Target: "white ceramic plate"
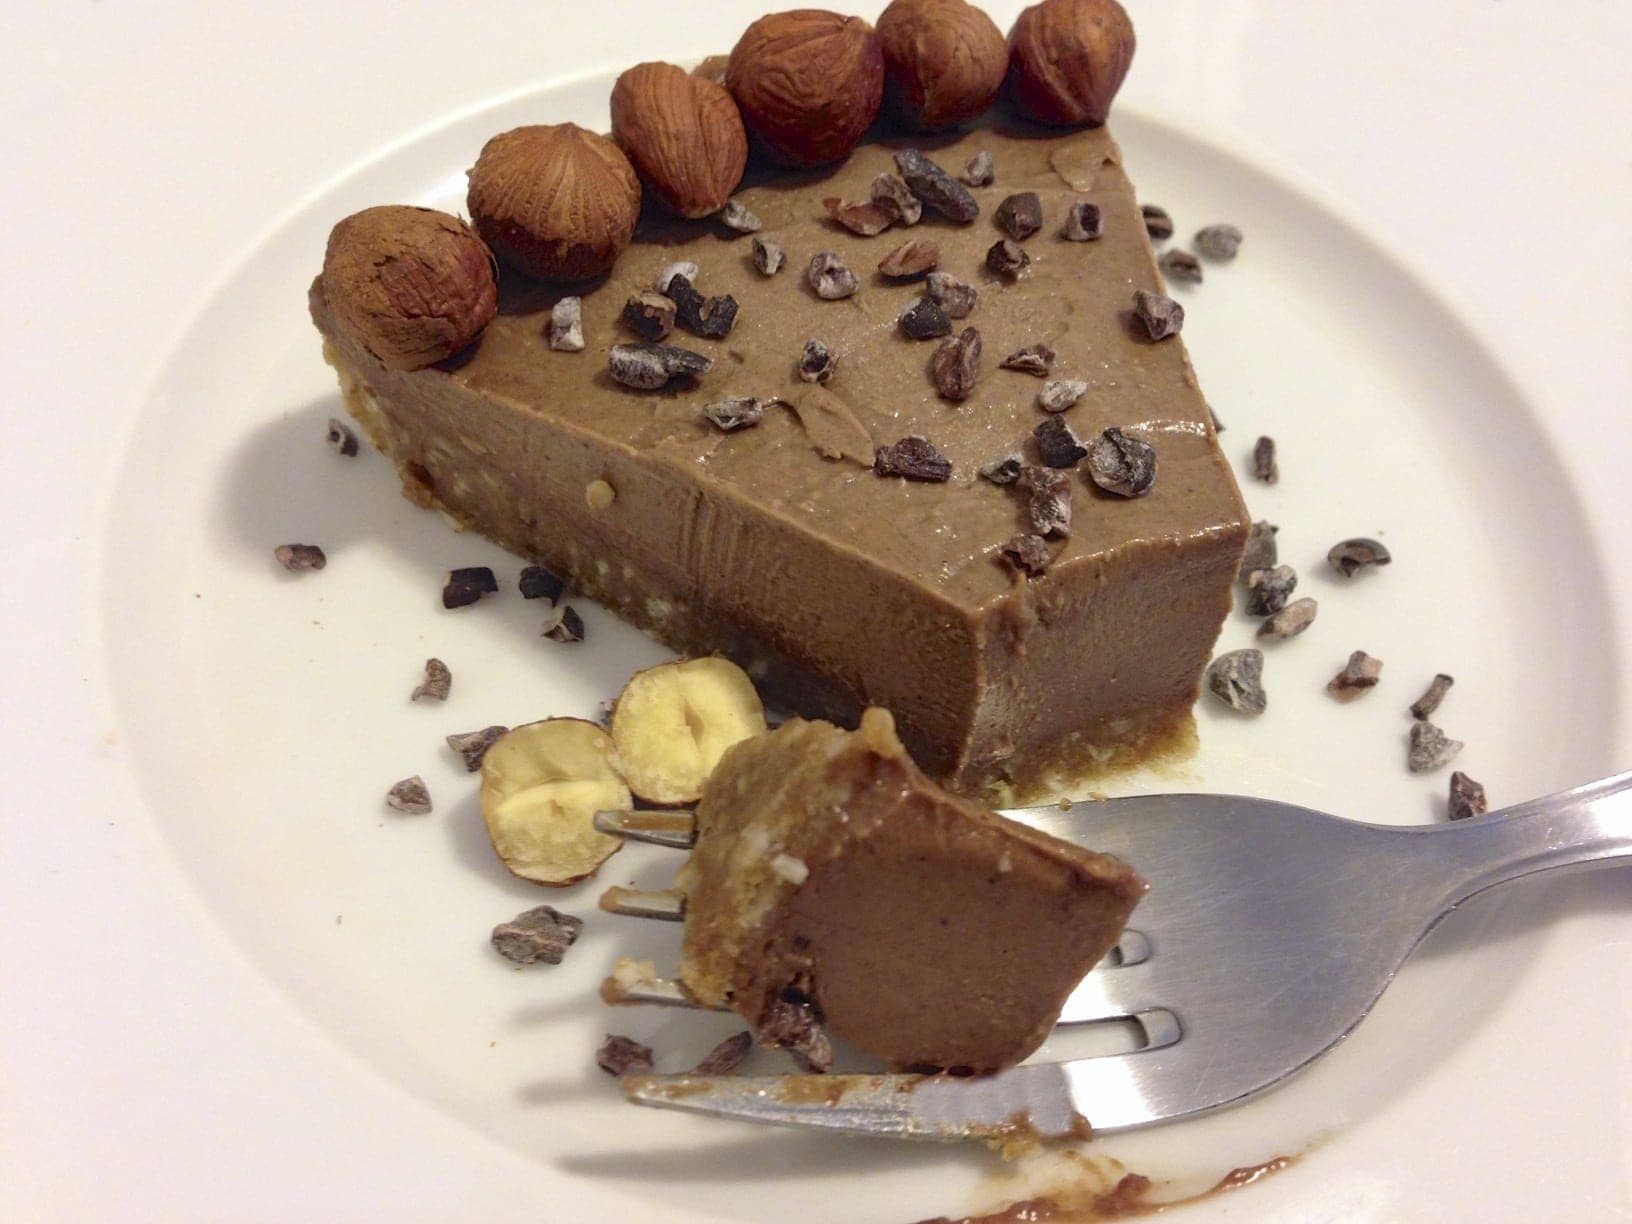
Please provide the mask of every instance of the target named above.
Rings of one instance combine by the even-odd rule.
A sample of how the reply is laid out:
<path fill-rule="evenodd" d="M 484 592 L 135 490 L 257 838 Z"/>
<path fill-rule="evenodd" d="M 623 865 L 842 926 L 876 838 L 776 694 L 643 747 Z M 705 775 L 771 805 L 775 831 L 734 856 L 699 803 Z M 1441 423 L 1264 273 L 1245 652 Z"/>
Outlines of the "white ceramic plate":
<path fill-rule="evenodd" d="M 451 728 L 589 707 L 657 648 L 600 616 L 565 672 L 513 598 L 449 616 L 435 607 L 441 567 L 497 555 L 402 504 L 377 457 L 344 465 L 319 440 L 334 390 L 303 318 L 305 288 L 333 217 L 390 198 L 458 200 L 457 174 L 491 130 L 513 121 L 604 120 L 605 79 L 542 95 L 539 83 L 727 47 L 764 0 L 404 6 L 373 0 L 315 7 L 174 0 L 164 5 L 37 6 L 11 14 L 0 86 L 0 206 L 11 223 L 0 292 L 0 496 L 8 553 L 0 716 L 0 1216 L 19 1219 L 892 1219 L 985 1205 L 1036 1188 L 981 1153 L 864 1145 L 687 1121 L 618 1107 L 594 1070 L 590 986 L 618 950 L 657 949 L 673 931 L 599 922 L 557 971 L 513 972 L 490 957 L 485 930 L 535 898 L 492 865 L 439 735 Z M 1120 122 L 1135 179 L 1189 228 L 1215 210 L 1249 229 L 1243 258 L 1191 296 L 1188 338 L 1237 460 L 1260 429 L 1282 441 L 1283 485 L 1249 491 L 1324 604 L 1320 624 L 1271 659 L 1275 709 L 1253 728 L 1209 718 L 1195 765 L 1145 785 L 1247 788 L 1375 819 L 1430 819 L 1439 786 L 1403 776 L 1403 703 L 1434 668 L 1460 676 L 1442 719 L 1498 801 L 1632 764 L 1622 660 L 1632 648 L 1632 579 L 1623 565 L 1632 315 L 1632 232 L 1614 223 L 1632 194 L 1632 170 L 1603 121 L 1627 109 L 1632 8 L 1591 0 L 1219 6 L 1207 0 L 1129 0 L 1142 43 Z M 1325 1136 L 1287 1173 L 1181 1218 L 1344 1221 L 1632 1219 L 1632 961 L 1625 938 L 1625 874 L 1527 890 L 1444 929 L 1345 1049 L 1260 1108 L 1106 1144 L 1135 1168 L 1182 1183 Z M 1331 536 L 1386 530 L 1397 564 L 1341 593 L 1316 573 Z M 1388 660 L 1383 690 L 1340 711 L 1316 687 L 1355 644 Z M 440 809 L 417 823 L 384 815 L 378 790 L 410 769 L 430 778 Z M 329 571 L 295 584 L 269 563 L 269 547 L 307 532 L 332 549 Z M 457 668 L 456 699 L 442 712 L 405 705 L 415 668 L 434 651 Z M 1364 429 L 1415 466 L 1341 460 L 1338 435 Z M 678 1060 L 714 1035 L 654 1019 L 645 1032 Z M 606 878 L 659 877 L 662 859 L 628 852 Z"/>
<path fill-rule="evenodd" d="M 323 446 L 324 425 L 340 401 L 301 304 L 331 222 L 367 202 L 408 199 L 458 209 L 468 156 L 487 134 L 543 114 L 598 125 L 608 81 L 590 78 L 455 121 L 394 149 L 297 211 L 222 285 L 166 365 L 132 439 L 108 531 L 104 615 L 115 693 L 148 801 L 209 911 L 292 1002 L 381 1075 L 536 1163 L 540 1182 L 582 1211 L 765 1220 L 795 1201 L 822 1203 L 821 1218 L 896 1221 L 990 1205 L 1024 1180 L 993 1184 L 990 1156 L 953 1149 L 857 1144 L 630 1108 L 593 1064 L 593 1048 L 609 1029 L 651 1041 L 664 1068 L 683 1069 L 733 1026 L 717 1017 L 606 1011 L 593 988 L 620 952 L 673 961 L 675 929 L 597 915 L 592 898 L 609 882 L 662 883 L 674 861 L 631 848 L 587 886 L 549 893 L 510 878 L 486 845 L 471 779 L 440 742 L 445 733 L 560 714 L 583 715 L 663 651 L 609 616 L 584 606 L 589 640 L 569 649 L 537 637 L 538 611 L 514 594 L 515 560 L 402 501 L 387 463 L 371 453 L 346 461 Z M 1169 206 L 1184 234 L 1205 221 L 1233 219 L 1248 233 L 1241 257 L 1186 294 L 1187 340 L 1240 467 L 1259 431 L 1280 440 L 1282 479 L 1274 488 L 1242 481 L 1253 513 L 1281 524 L 1281 551 L 1322 605 L 1313 630 L 1267 651 L 1271 713 L 1252 723 L 1201 707 L 1202 754 L 1183 767 L 1118 783 L 1121 789 L 1214 789 L 1259 793 L 1367 819 L 1414 822 L 1441 818 L 1445 773 L 1421 780 L 1404 771 L 1405 708 L 1437 669 L 1459 677 L 1439 721 L 1470 746 L 1459 762 L 1502 803 L 1577 782 L 1604 770 L 1619 694 L 1593 656 L 1611 616 L 1588 530 L 1564 473 L 1518 397 L 1452 312 L 1331 208 L 1237 150 L 1226 152 L 1132 110 L 1117 125 L 1141 195 Z M 1493 1011 L 1544 938 L 1545 889 L 1516 904 L 1481 903 L 1444 925 L 1350 1042 L 1287 1090 L 1228 1115 L 1103 1142 L 1097 1152 L 1180 1189 L 1207 1183 L 1233 1166 L 1329 1146 L 1426 1076 Z M 561 967 L 513 971 L 484 945 L 492 924 L 543 900 L 587 915 L 588 930 Z M 1346 583 L 1323 566 L 1328 544 L 1351 534 L 1375 534 L 1395 550 L 1393 567 Z M 444 569 L 490 563 L 502 575 L 502 596 L 452 614 L 438 607 Z M 1362 702 L 1340 707 L 1321 687 L 1357 647 L 1385 659 L 1384 683 Z M 428 779 L 438 810 L 420 820 L 387 813 L 380 798 L 389 782 L 415 772 Z M 454 669 L 454 696 L 443 708 L 407 702 L 425 656 L 435 654 Z M 292 579 L 272 562 L 273 545 L 299 540 L 327 549 L 327 571 Z M 1574 597 L 1560 608 L 1513 574 L 1569 573 Z M 1530 751 L 1538 724 L 1582 729 L 1543 758 Z M 1220 647 L 1248 644 L 1252 625 L 1237 615 Z M 1523 693 L 1526 718 L 1508 717 L 1510 695 Z"/>

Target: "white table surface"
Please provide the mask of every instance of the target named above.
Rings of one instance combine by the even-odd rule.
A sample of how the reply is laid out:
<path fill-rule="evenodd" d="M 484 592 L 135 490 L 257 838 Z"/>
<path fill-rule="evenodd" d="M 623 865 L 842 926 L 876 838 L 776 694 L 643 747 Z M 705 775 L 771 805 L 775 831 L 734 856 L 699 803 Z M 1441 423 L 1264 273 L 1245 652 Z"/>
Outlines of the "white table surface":
<path fill-rule="evenodd" d="M 528 1165 L 372 1076 L 290 1006 L 231 947 L 180 876 L 141 810 L 114 730 L 98 654 L 99 524 L 134 404 L 192 310 L 281 214 L 356 163 L 426 124 L 557 77 L 720 51 L 761 6 L 741 0 L 696 5 L 650 0 L 490 0 L 462 5 L 70 1 L 9 9 L 0 43 L 4 131 L 0 448 L 6 546 L 0 878 L 0 1219 L 552 1218 L 528 1193 Z M 1486 342 L 1548 424 L 1596 521 L 1615 537 L 1632 531 L 1625 472 L 1632 412 L 1632 85 L 1632 6 L 1618 0 L 1375 0 L 1367 4 L 1131 2 L 1141 48 L 1125 97 L 1186 127 L 1247 140 L 1354 206 Z M 1632 1141 L 1632 1064 L 1626 1032 L 1576 1032 L 1567 1020 L 1580 1001 L 1617 995 L 1632 1015 L 1632 938 L 1624 871 L 1578 882 L 1566 920 L 1574 961 L 1551 957 L 1529 971 L 1466 1057 L 1511 1050 L 1478 1113 L 1523 1120 L 1523 1135 L 1458 1128 L 1444 1102 L 1443 1173 L 1469 1179 L 1466 1219 L 1506 1219 L 1515 1184 L 1551 1192 L 1559 1218 L 1632 1218 L 1625 1163 L 1582 1168 L 1573 1138 L 1585 1118 Z M 1380 1174 L 1365 1219 L 1404 1219 L 1436 1168 L 1420 1160 Z M 1603 643 L 1607 667 L 1632 648 L 1632 567 L 1612 556 L 1619 639 Z M 1264 1219 L 1314 1219 L 1271 1183 L 1252 1200 Z M 1543 576 L 1514 575 L 1545 599 L 1569 598 Z M 1632 732 L 1620 726 L 1621 767 L 1632 764 Z M 1600 1062 L 1602 1076 L 1579 1076 L 1582 1057 Z M 991 5 L 1002 26 L 1018 5 Z"/>

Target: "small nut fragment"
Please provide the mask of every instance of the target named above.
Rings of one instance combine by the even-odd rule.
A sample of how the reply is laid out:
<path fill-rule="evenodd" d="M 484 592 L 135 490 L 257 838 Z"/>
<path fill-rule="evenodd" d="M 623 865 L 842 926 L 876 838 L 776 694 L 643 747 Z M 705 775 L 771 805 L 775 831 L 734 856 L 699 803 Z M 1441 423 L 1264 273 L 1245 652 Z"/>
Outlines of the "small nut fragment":
<path fill-rule="evenodd" d="M 1044 411 L 1050 413 L 1063 412 L 1076 404 L 1087 393 L 1088 385 L 1085 381 L 1070 379 L 1048 380 L 1038 393 L 1038 406 Z"/>
<path fill-rule="evenodd" d="M 593 723 L 577 719 L 557 718 L 520 726 L 494 741 L 481 763 L 481 809 L 494 849 L 507 868 L 519 877 L 552 886 L 566 886 L 593 875 L 604 861 L 621 847 L 622 839 L 598 832 L 592 822 L 596 811 L 626 809 L 632 805 L 632 794 L 617 772 L 612 738 Z"/>
<path fill-rule="evenodd" d="M 356 433 L 348 426 L 336 418 L 329 418 L 325 440 L 336 452 L 345 457 L 355 457 L 359 452 L 359 443 Z"/>
<path fill-rule="evenodd" d="M 451 671 L 442 660 L 432 657 L 425 661 L 425 676 L 421 683 L 414 688 L 411 694 L 411 701 L 417 701 L 424 699 L 444 702 L 450 694 L 452 680 Z"/>
<path fill-rule="evenodd" d="M 321 570 L 326 567 L 326 556 L 320 546 L 296 543 L 277 546 L 274 551 L 275 559 L 288 571 L 294 573 L 311 572 Z"/>
<path fill-rule="evenodd" d="M 762 229 L 763 224 L 760 218 L 739 201 L 733 198 L 727 202 L 721 210 L 719 215 L 721 223 L 729 229 L 739 233 L 753 233 Z"/>
<path fill-rule="evenodd" d="M 654 196 L 679 217 L 700 218 L 720 210 L 740 181 L 748 155 L 747 135 L 735 101 L 723 86 L 670 64 L 650 62 L 631 67 L 618 77 L 610 99 L 612 134 Z"/>
<path fill-rule="evenodd" d="M 695 261 L 683 260 L 673 262 L 665 266 L 654 280 L 652 288 L 658 293 L 666 295 L 675 276 L 684 276 L 688 282 L 695 284 L 700 274 L 699 266 Z"/>
<path fill-rule="evenodd" d="M 640 180 L 625 154 L 610 140 L 570 123 L 521 127 L 495 136 L 486 143 L 469 175 L 468 205 L 477 230 L 499 256 L 530 275 L 553 282 L 590 279 L 609 269 L 630 241 L 640 209 Z"/>
<path fill-rule="evenodd" d="M 1023 465 L 1023 456 L 1018 451 L 1007 454 L 983 466 L 978 474 L 992 483 L 1001 486 L 1014 484 L 1020 477 Z"/>
<path fill-rule="evenodd" d="M 453 568 L 447 574 L 441 596 L 444 609 L 451 610 L 471 605 L 477 602 L 485 595 L 496 593 L 498 586 L 495 574 L 489 566 Z"/>
<path fill-rule="evenodd" d="M 597 1065 L 609 1074 L 619 1076 L 652 1071 L 653 1064 L 653 1052 L 650 1047 L 625 1036 L 608 1034 L 596 1055 Z"/>
<path fill-rule="evenodd" d="M 1203 269 L 1197 257 L 1191 252 L 1175 247 L 1164 252 L 1158 261 L 1159 268 L 1168 281 L 1195 284 L 1203 283 Z"/>
<path fill-rule="evenodd" d="M 558 300 L 551 310 L 548 327 L 548 341 L 550 349 L 560 351 L 582 351 L 585 346 L 582 324 L 581 297 L 569 295 Z"/>
<path fill-rule="evenodd" d="M 1454 678 L 1448 674 L 1438 673 L 1423 694 L 1410 708 L 1413 717 L 1420 720 L 1428 719 L 1437 709 L 1454 683 Z"/>
<path fill-rule="evenodd" d="M 937 347 L 931 362 L 932 380 L 940 396 L 953 401 L 961 401 L 971 393 L 976 382 L 982 343 L 979 331 L 969 326 L 956 336 L 947 338 Z"/>
<path fill-rule="evenodd" d="M 1034 577 L 1046 570 L 1050 560 L 1050 554 L 1045 540 L 1041 535 L 1030 533 L 1019 533 L 1009 539 L 999 550 L 1003 560 L 1021 572 Z"/>
<path fill-rule="evenodd" d="M 675 319 L 676 303 L 664 295 L 648 290 L 629 298 L 623 309 L 622 318 L 625 324 L 645 340 L 654 341 L 662 340 L 672 332 Z"/>
<path fill-rule="evenodd" d="M 477 338 L 497 313 L 497 286 L 493 253 L 461 219 L 435 210 L 402 206 L 383 206 L 363 210 L 338 222 L 329 235 L 321 279 L 322 294 L 339 327 L 379 362 L 394 369 L 411 370 L 426 367 L 460 352 Z"/>
<path fill-rule="evenodd" d="M 690 279 L 682 275 L 675 275 L 669 279 L 668 295 L 676 305 L 675 320 L 681 327 L 695 335 L 705 338 L 722 338 L 732 330 L 738 313 L 738 304 L 732 295 L 706 297 L 695 289 Z"/>
<path fill-rule="evenodd" d="M 1164 295 L 1141 289 L 1134 292 L 1134 314 L 1152 341 L 1158 341 L 1177 334 L 1182 330 L 1184 315 L 1183 307 L 1172 299 Z"/>
<path fill-rule="evenodd" d="M 1252 454 L 1253 475 L 1259 480 L 1272 484 L 1278 481 L 1277 447 L 1274 438 L 1267 436 L 1260 436 L 1255 443 Z"/>
<path fill-rule="evenodd" d="M 1020 481 L 1022 489 L 1028 494 L 1027 517 L 1034 531 L 1045 537 L 1064 537 L 1070 535 L 1072 514 L 1070 478 L 1066 472 L 1055 470 L 1049 467 L 1028 466 L 1022 469 Z"/>
<path fill-rule="evenodd" d="M 1334 545 L 1327 554 L 1328 563 L 1344 577 L 1351 577 L 1360 570 L 1365 568 L 1385 566 L 1391 563 L 1391 555 L 1386 547 L 1378 541 L 1367 538 L 1351 538 Z"/>
<path fill-rule="evenodd" d="M 416 775 L 400 781 L 391 786 L 386 795 L 386 802 L 389 807 L 405 814 L 418 815 L 429 814 L 433 811 L 431 796 L 422 778 Z"/>
<path fill-rule="evenodd" d="M 1009 195 L 1002 200 L 993 214 L 994 223 L 1013 240 L 1021 241 L 1037 233 L 1043 226 L 1042 204 L 1036 192 L 1027 191 Z"/>
<path fill-rule="evenodd" d="M 807 273 L 808 282 L 819 297 L 825 300 L 839 300 L 855 294 L 859 288 L 858 280 L 837 255 L 831 252 L 820 252 L 812 257 Z"/>
<path fill-rule="evenodd" d="M 1230 651 L 1215 658 L 1208 666 L 1205 673 L 1206 686 L 1212 694 L 1229 707 L 1242 713 L 1255 716 L 1263 713 L 1267 707 L 1267 696 L 1262 684 L 1263 652 L 1254 648 Z"/>
<path fill-rule="evenodd" d="M 1003 239 L 993 245 L 986 254 L 985 262 L 988 269 L 992 272 L 1010 279 L 1017 278 L 1030 263 L 1030 255 L 1015 242 L 1009 239 Z"/>
<path fill-rule="evenodd" d="M 951 320 L 933 298 L 927 296 L 920 299 L 899 317 L 898 323 L 902 331 L 909 337 L 916 340 L 932 339 L 949 335 L 952 329 Z"/>
<path fill-rule="evenodd" d="M 952 220 L 959 222 L 970 222 L 979 215 L 979 207 L 969 190 L 918 149 L 906 149 L 895 152 L 894 158 L 898 171 L 913 193 L 926 205 Z"/>
<path fill-rule="evenodd" d="M 538 963 L 560 964 L 566 949 L 576 942 L 583 925 L 582 920 L 573 915 L 559 911 L 548 905 L 542 905 L 523 912 L 512 919 L 493 928 L 490 938 L 491 944 L 500 955 L 513 963 L 523 965 Z"/>
<path fill-rule="evenodd" d="M 1378 684 L 1383 662 L 1361 651 L 1353 651 L 1344 667 L 1327 684 L 1327 692 L 1340 702 L 1351 702 L 1368 692 Z"/>
<path fill-rule="evenodd" d="M 758 425 L 764 416 L 764 407 L 756 397 L 736 396 L 708 404 L 703 410 L 704 418 L 724 433 Z"/>
<path fill-rule="evenodd" d="M 921 239 L 910 239 L 893 250 L 878 263 L 878 270 L 885 276 L 897 279 L 915 278 L 926 274 L 939 264 L 940 252 L 938 245 L 932 241 Z"/>
<path fill-rule="evenodd" d="M 1148 236 L 1152 239 L 1160 241 L 1171 237 L 1176 229 L 1170 215 L 1164 208 L 1153 204 L 1141 205 L 1141 213 Z"/>
<path fill-rule="evenodd" d="M 1087 450 L 1068 422 L 1061 416 L 1051 415 L 1035 428 L 1033 432 L 1037 442 L 1039 455 L 1047 467 L 1064 469 L 1073 467 L 1087 454 Z"/>
<path fill-rule="evenodd" d="M 975 287 L 944 271 L 932 271 L 927 278 L 927 288 L 929 293 L 942 307 L 949 317 L 956 319 L 967 317 L 976 305 L 978 294 Z"/>
<path fill-rule="evenodd" d="M 1194 245 L 1200 254 L 1210 259 L 1225 261 L 1235 258 L 1243 238 L 1242 232 L 1238 227 L 1228 224 L 1214 224 L 1198 230 L 1194 237 Z"/>
<path fill-rule="evenodd" d="M 1318 610 L 1318 603 L 1314 598 L 1304 597 L 1292 601 L 1280 610 L 1269 617 L 1261 624 L 1257 632 L 1257 637 L 1284 640 L 1299 635 L 1313 623 Z"/>
<path fill-rule="evenodd" d="M 1157 453 L 1149 443 L 1125 433 L 1118 427 L 1109 427 L 1090 445 L 1087 458 L 1089 476 L 1097 486 L 1106 491 L 1125 498 L 1135 498 L 1148 494 L 1157 476 Z"/>
<path fill-rule="evenodd" d="M 720 758 L 730 746 L 767 730 L 763 706 L 747 674 L 727 659 L 715 656 L 666 663 L 634 674 L 618 698 L 610 726 L 618 761 L 630 788 L 644 800 L 662 805 L 695 802 Z M 628 807 L 628 802 L 602 807 Z"/>
<path fill-rule="evenodd" d="M 1045 0 L 1022 11 L 1009 36 L 1015 102 L 1025 114 L 1046 123 L 1077 126 L 1103 124 L 1131 63 L 1136 46 L 1133 25 L 1117 0 Z"/>
<path fill-rule="evenodd" d="M 1413 723 L 1409 734 L 1408 767 L 1411 773 L 1430 772 L 1442 767 L 1456 757 L 1465 746 L 1464 742 L 1451 739 L 1436 725 L 1426 720 L 1418 720 Z"/>
<path fill-rule="evenodd" d="M 553 641 L 565 644 L 571 644 L 583 641 L 585 636 L 585 627 L 580 615 L 569 605 L 557 605 L 546 619 L 540 631 L 540 635 Z"/>
<path fill-rule="evenodd" d="M 850 152 L 873 121 L 883 100 L 884 62 L 880 38 L 865 20 L 820 10 L 806 9 L 766 15 L 751 24 L 731 51 L 725 82 L 740 107 L 745 124 L 774 159 L 792 167 L 810 167 L 838 160 Z"/>
<path fill-rule="evenodd" d="M 870 190 L 870 199 L 874 204 L 894 210 L 897 223 L 908 226 L 917 224 L 922 218 L 922 202 L 899 176 L 888 172 L 882 172 L 873 179 Z"/>
<path fill-rule="evenodd" d="M 1001 364 L 1002 368 L 1009 369 L 1044 377 L 1048 375 L 1056 358 L 1055 351 L 1045 343 L 1023 347 L 1005 357 Z M 1086 383 L 1082 389 L 1086 391 Z"/>
<path fill-rule="evenodd" d="M 756 235 L 752 241 L 752 257 L 756 269 L 765 276 L 774 276 L 781 268 L 785 260 L 785 253 L 781 245 L 773 239 Z"/>
<path fill-rule="evenodd" d="M 608 369 L 613 380 L 631 388 L 649 390 L 662 388 L 675 379 L 692 379 L 708 372 L 712 368 L 713 360 L 684 348 L 644 342 L 615 344 L 609 352 Z"/>
<path fill-rule="evenodd" d="M 751 1053 L 754 1045 L 753 1035 L 747 1031 L 742 1031 L 720 1042 L 693 1069 L 692 1074 L 703 1076 L 724 1076 L 733 1073 Z"/>
<path fill-rule="evenodd" d="M 826 385 L 831 380 L 836 370 L 838 359 L 824 343 L 816 339 L 810 339 L 805 345 L 797 367 L 798 375 L 802 381 Z"/>
<path fill-rule="evenodd" d="M 585 497 L 586 503 L 591 509 L 599 511 L 609 508 L 614 502 L 616 498 L 616 491 L 612 485 L 603 479 L 597 479 L 588 483 L 585 489 Z"/>
<path fill-rule="evenodd" d="M 1256 570 L 1248 575 L 1246 585 L 1248 594 L 1246 608 L 1249 614 L 1257 616 L 1266 616 L 1280 611 L 1286 604 L 1297 584 L 1297 574 L 1290 565 L 1278 565 L 1270 568 Z"/>
<path fill-rule="evenodd" d="M 1072 204 L 1068 211 L 1061 233 L 1068 241 L 1081 242 L 1097 240 L 1103 235 L 1103 220 L 1101 210 L 1097 204 L 1087 201 L 1077 201 Z"/>
<path fill-rule="evenodd" d="M 980 150 L 970 158 L 958 176 L 960 181 L 971 187 L 981 187 L 990 185 L 995 179 L 995 166 L 992 154 L 987 150 Z"/>
<path fill-rule="evenodd" d="M 560 600 L 565 591 L 566 582 L 542 565 L 529 565 L 521 571 L 518 580 L 518 590 L 524 599 L 545 599 L 552 605 Z"/>
<path fill-rule="evenodd" d="M 492 725 L 476 731 L 445 736 L 445 741 L 462 759 L 468 772 L 475 772 L 480 768 L 485 755 L 489 748 L 509 731 L 508 727 L 501 725 Z"/>
<path fill-rule="evenodd" d="M 824 1073 L 831 1065 L 834 1057 L 831 1044 L 811 1005 L 778 997 L 767 1008 L 759 1024 L 756 1035 L 759 1045 L 782 1049 L 789 1053 L 801 1070 L 808 1073 Z"/>
<path fill-rule="evenodd" d="M 1268 569 L 1274 567 L 1278 560 L 1278 547 L 1275 539 L 1279 527 L 1267 521 L 1261 520 L 1252 522 L 1238 571 L 1238 581 L 1245 584 L 1252 572 L 1259 569 Z"/>
<path fill-rule="evenodd" d="M 1485 814 L 1488 810 L 1488 800 L 1483 786 L 1461 771 L 1453 771 L 1449 786 L 1447 815 L 1450 820 L 1461 820 Z"/>
<path fill-rule="evenodd" d="M 879 17 L 878 25 L 887 75 L 887 89 L 893 110 L 912 125 L 931 131 L 954 127 L 974 119 L 987 109 L 1001 89 L 1007 70 L 1007 48 L 1001 31 L 983 11 L 962 0 L 894 0 Z"/>
<path fill-rule="evenodd" d="M 951 474 L 951 464 L 931 442 L 920 436 L 913 435 L 904 437 L 887 447 L 878 447 L 875 453 L 874 471 L 879 476 L 897 476 L 913 481 L 937 483 L 947 481 Z"/>
<path fill-rule="evenodd" d="M 898 214 L 893 204 L 871 200 L 863 202 L 846 201 L 837 196 L 823 197 L 822 203 L 830 219 L 852 233 L 866 237 L 875 236 L 887 229 L 897 220 Z"/>

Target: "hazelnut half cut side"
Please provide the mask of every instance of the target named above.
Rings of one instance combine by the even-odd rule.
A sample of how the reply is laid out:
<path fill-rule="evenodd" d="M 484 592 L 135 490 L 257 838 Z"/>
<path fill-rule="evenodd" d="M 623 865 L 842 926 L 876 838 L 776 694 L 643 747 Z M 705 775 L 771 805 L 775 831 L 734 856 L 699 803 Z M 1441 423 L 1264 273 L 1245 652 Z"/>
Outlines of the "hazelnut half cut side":
<path fill-rule="evenodd" d="M 468 204 L 476 229 L 502 259 L 526 273 L 544 280 L 569 282 L 589 279 L 607 271 L 630 241 L 639 214 L 641 191 L 638 177 L 625 154 L 613 141 L 570 123 L 521 127 L 496 135 L 486 143 L 469 175 Z"/>
<path fill-rule="evenodd" d="M 722 85 L 669 64 L 653 62 L 637 65 L 619 76 L 611 96 L 612 134 L 654 196 L 679 217 L 698 218 L 714 213 L 724 206 L 741 180 L 748 153 L 747 136 L 737 104 Z"/>
<path fill-rule="evenodd" d="M 497 290 L 493 254 L 461 219 L 435 210 L 406 206 L 378 206 L 361 211 L 338 222 L 329 235 L 321 279 L 323 294 L 342 329 L 384 365 L 401 370 L 414 370 L 437 363 L 461 351 L 479 336 L 497 312 Z"/>
<path fill-rule="evenodd" d="M 1009 35 L 1014 99 L 1020 110 L 1043 123 L 1077 126 L 1103 124 L 1131 64 L 1136 45 L 1132 22 L 1117 0 L 1045 0 L 1022 11 Z"/>
<path fill-rule="evenodd" d="M 891 110 L 905 121 L 924 130 L 944 130 L 973 120 L 989 107 L 1002 87 L 1008 68 L 1009 50 L 1000 30 L 984 11 L 962 0 L 894 0 L 879 17 L 878 26 L 886 68 L 886 88 Z"/>
<path fill-rule="evenodd" d="M 884 79 L 883 55 L 878 35 L 866 21 L 823 10 L 804 9 L 766 15 L 749 26 L 730 54 L 725 83 L 740 107 L 745 124 L 772 159 L 791 167 L 809 167 L 833 162 L 848 155 L 872 123 L 881 105 Z"/>

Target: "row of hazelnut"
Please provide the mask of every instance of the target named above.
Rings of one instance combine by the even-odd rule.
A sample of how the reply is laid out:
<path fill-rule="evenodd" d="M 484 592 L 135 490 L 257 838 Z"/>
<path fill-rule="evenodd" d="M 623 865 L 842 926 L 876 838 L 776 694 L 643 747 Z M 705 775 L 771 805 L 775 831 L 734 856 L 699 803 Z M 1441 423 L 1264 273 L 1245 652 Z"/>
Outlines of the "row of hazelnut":
<path fill-rule="evenodd" d="M 936 131 L 970 122 L 990 106 L 1008 79 L 1018 109 L 1039 121 L 1064 125 L 1101 124 L 1130 64 L 1135 44 L 1131 23 L 1117 0 L 1043 0 L 1022 12 L 1007 41 L 986 13 L 963 0 L 893 0 L 874 27 L 862 19 L 813 8 L 770 14 L 749 25 L 718 73 L 647 62 L 621 74 L 611 96 L 611 139 L 569 123 L 520 127 L 489 139 L 469 174 L 468 204 L 475 232 L 456 218 L 430 210 L 391 207 L 366 210 L 342 221 L 331 234 L 322 278 L 325 295 L 341 324 L 386 365 L 411 370 L 445 359 L 475 340 L 497 309 L 494 253 L 526 275 L 557 283 L 588 280 L 607 271 L 632 238 L 645 189 L 681 218 L 701 218 L 721 210 L 742 179 L 752 139 L 769 159 L 790 167 L 822 166 L 848 156 L 886 103 L 905 124 Z"/>

